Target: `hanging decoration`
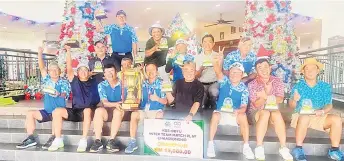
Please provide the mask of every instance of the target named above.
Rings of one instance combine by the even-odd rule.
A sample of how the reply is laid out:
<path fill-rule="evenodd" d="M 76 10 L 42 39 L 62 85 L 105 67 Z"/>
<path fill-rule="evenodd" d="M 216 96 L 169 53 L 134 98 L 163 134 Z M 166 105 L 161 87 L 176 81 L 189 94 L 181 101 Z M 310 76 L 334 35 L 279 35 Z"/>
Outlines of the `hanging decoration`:
<path fill-rule="evenodd" d="M 0 17 L 6 17 L 10 20 L 8 21 L 17 22 L 22 22 L 26 23 L 30 26 L 35 25 L 41 25 L 45 26 L 44 25 L 48 27 L 58 24 L 60 24 L 60 22 L 51 22 L 39 23 L 39 22 L 27 19 L 17 16 L 8 14 L 0 11 Z"/>
<path fill-rule="evenodd" d="M 292 9 L 290 0 L 267 0 L 263 1 L 257 0 L 246 0 L 246 8 L 244 28 L 245 31 L 243 36 L 252 38 L 254 43 L 253 48 L 256 52 L 258 49 L 260 53 L 264 53 L 264 56 L 270 56 L 271 58 L 272 64 L 274 64 L 272 74 L 277 76 L 281 78 L 284 82 L 286 86 L 286 91 L 290 92 L 290 87 L 294 80 L 290 78 L 297 78 L 298 73 L 292 70 L 299 66 L 300 62 L 295 55 L 297 51 L 297 39 L 294 32 L 294 28 L 293 23 L 291 20 L 294 15 L 291 12 Z"/>
<path fill-rule="evenodd" d="M 72 65 L 74 69 L 80 64 L 88 64 L 89 59 L 91 58 L 92 52 L 94 52 L 94 42 L 98 41 L 102 41 L 106 43 L 106 35 L 99 33 L 95 33 L 95 21 L 94 14 L 96 9 L 102 7 L 103 2 L 99 1 L 95 1 L 87 0 L 85 1 L 67 0 L 65 4 L 64 18 L 61 26 L 60 35 L 60 50 L 58 55 L 57 60 L 63 72 L 65 72 L 66 67 L 65 62 L 65 54 L 64 45 L 71 45 Z"/>

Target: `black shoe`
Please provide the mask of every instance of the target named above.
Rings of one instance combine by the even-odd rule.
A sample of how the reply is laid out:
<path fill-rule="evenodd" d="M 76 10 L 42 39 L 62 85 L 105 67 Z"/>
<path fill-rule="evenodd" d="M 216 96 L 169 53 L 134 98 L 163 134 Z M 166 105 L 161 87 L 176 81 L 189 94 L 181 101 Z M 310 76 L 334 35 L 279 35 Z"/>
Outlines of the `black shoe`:
<path fill-rule="evenodd" d="M 101 151 L 103 149 L 103 145 L 101 141 L 102 140 L 96 139 L 93 145 L 91 146 L 90 151 L 90 152 L 94 152 L 93 153 Z"/>
<path fill-rule="evenodd" d="M 109 140 L 106 146 L 107 150 L 111 152 L 116 152 L 120 151 L 119 147 L 116 143 L 114 139 L 110 139 L 112 140 Z"/>
<path fill-rule="evenodd" d="M 16 146 L 17 149 L 23 149 L 31 147 L 37 145 L 37 143 L 34 138 L 33 136 L 29 136 L 28 138 L 23 141 L 23 142 Z"/>
<path fill-rule="evenodd" d="M 55 138 L 55 137 L 53 134 L 48 140 L 42 147 L 42 149 L 47 150 L 51 145 Z"/>

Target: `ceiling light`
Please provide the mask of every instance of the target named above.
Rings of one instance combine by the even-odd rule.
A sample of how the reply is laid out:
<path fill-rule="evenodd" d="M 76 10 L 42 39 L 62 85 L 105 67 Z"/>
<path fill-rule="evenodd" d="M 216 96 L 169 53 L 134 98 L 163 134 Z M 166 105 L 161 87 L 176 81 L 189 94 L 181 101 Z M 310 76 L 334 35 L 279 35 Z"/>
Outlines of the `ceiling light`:
<path fill-rule="evenodd" d="M 136 26 L 135 29 L 136 29 L 140 28 Z"/>
<path fill-rule="evenodd" d="M 156 23 L 160 23 L 159 19 L 157 22 L 156 20 Z"/>
<path fill-rule="evenodd" d="M 220 4 L 217 4 L 216 7 L 220 7 Z"/>
<path fill-rule="evenodd" d="M 303 33 L 300 35 L 310 35 L 312 33 Z"/>
<path fill-rule="evenodd" d="M 151 8 L 146 8 L 146 10 L 151 10 Z"/>
<path fill-rule="evenodd" d="M 189 15 L 187 14 L 189 13 L 184 13 L 185 16 Z"/>
<path fill-rule="evenodd" d="M 3 29 L 7 29 L 7 27 L 2 27 Z"/>
<path fill-rule="evenodd" d="M 303 22 L 302 24 L 301 22 L 302 25 L 307 24 Z"/>

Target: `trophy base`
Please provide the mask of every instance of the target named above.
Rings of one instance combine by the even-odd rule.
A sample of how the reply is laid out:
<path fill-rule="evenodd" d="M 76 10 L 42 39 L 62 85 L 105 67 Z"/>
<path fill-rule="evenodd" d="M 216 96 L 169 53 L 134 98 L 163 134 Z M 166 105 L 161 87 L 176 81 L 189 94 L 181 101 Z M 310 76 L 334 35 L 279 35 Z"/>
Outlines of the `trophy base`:
<path fill-rule="evenodd" d="M 265 106 L 265 108 L 263 109 L 270 111 L 276 111 L 280 109 L 276 106 Z"/>
<path fill-rule="evenodd" d="M 207 67 L 212 67 L 214 65 L 211 63 L 203 63 L 202 66 Z"/>
<path fill-rule="evenodd" d="M 230 109 L 221 109 L 221 112 L 229 113 L 233 113 L 234 111 L 232 108 Z"/>
<path fill-rule="evenodd" d="M 126 111 L 135 111 L 140 109 L 139 106 L 139 104 L 132 103 L 132 104 L 123 103 L 122 105 L 122 109 Z"/>
<path fill-rule="evenodd" d="M 95 70 L 92 72 L 97 73 L 103 73 L 103 70 Z"/>

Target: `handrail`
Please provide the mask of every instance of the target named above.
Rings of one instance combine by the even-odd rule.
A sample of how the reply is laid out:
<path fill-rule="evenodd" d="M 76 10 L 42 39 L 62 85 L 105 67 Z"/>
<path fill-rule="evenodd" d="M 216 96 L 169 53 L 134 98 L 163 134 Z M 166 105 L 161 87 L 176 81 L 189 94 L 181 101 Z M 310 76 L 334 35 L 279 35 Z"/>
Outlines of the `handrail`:
<path fill-rule="evenodd" d="M 4 51 L 7 52 L 5 51 L 15 52 L 24 53 L 38 55 L 38 52 L 30 51 L 16 49 L 4 48 L 0 48 L 0 51 Z M 43 55 L 54 56 L 55 56 L 57 55 L 43 53 Z"/>
<path fill-rule="evenodd" d="M 332 49 L 342 47 L 344 47 L 344 44 L 338 44 L 340 45 L 335 45 L 327 47 L 316 49 L 303 52 L 298 53 L 298 55 L 306 55 L 310 53 L 321 51 L 328 50 L 328 49 Z"/>

